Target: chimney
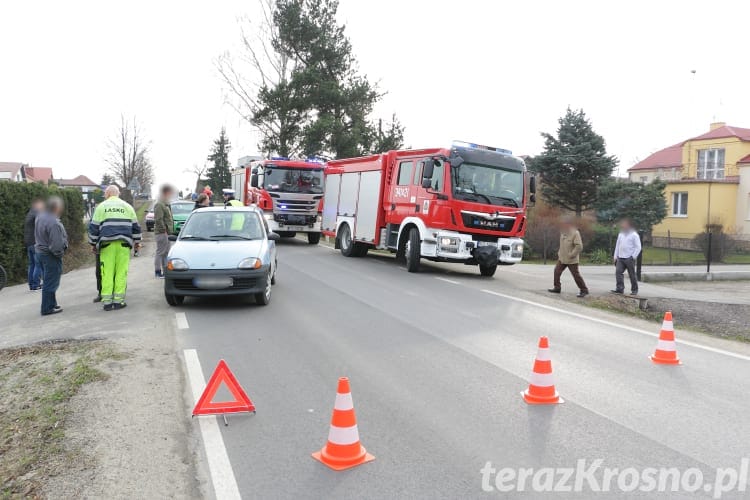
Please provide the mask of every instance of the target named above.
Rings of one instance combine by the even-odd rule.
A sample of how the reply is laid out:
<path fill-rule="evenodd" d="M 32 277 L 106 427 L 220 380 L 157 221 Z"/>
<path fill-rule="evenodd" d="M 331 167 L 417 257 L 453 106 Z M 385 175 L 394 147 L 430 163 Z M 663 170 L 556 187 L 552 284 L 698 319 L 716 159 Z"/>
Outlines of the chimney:
<path fill-rule="evenodd" d="M 710 131 L 712 131 L 726 126 L 726 123 L 724 122 L 715 122 L 710 124 Z"/>

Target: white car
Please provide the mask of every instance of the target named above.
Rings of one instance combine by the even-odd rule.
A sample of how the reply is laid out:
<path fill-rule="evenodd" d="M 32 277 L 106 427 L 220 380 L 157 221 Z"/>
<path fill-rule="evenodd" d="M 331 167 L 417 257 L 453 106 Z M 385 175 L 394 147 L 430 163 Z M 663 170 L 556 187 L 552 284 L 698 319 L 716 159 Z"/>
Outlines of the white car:
<path fill-rule="evenodd" d="M 272 286 L 275 282 L 277 263 L 276 241 L 280 235 L 269 231 L 261 211 L 254 207 L 208 207 L 193 211 L 187 219 L 168 256 L 164 287 L 166 302 L 173 306 L 182 304 L 185 296 L 207 297 L 212 296 L 242 295 L 253 296 L 257 304 L 266 305 L 270 302 Z"/>

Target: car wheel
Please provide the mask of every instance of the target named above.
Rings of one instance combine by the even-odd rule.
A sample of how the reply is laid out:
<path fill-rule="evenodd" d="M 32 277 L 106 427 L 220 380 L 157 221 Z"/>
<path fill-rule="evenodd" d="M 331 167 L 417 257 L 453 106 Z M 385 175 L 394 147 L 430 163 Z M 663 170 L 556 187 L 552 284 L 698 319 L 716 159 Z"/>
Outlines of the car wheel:
<path fill-rule="evenodd" d="M 485 265 L 479 265 L 480 274 L 486 277 L 490 277 L 494 276 L 495 273 L 497 268 L 497 264 L 496 264 L 491 265 L 483 266 Z"/>
<path fill-rule="evenodd" d="M 351 231 L 349 225 L 345 223 L 340 226 L 339 232 L 339 238 L 340 250 L 342 254 L 346 257 L 356 257 L 354 242 L 352 240 Z"/>
<path fill-rule="evenodd" d="M 419 231 L 416 227 L 412 227 L 409 232 L 405 247 L 406 267 L 408 272 L 414 273 L 419 271 L 421 255 L 420 253 L 421 249 L 420 248 L 421 244 Z"/>
<path fill-rule="evenodd" d="M 272 285 L 273 277 L 270 271 L 269 272 L 266 279 L 266 283 L 264 291 L 254 294 L 255 301 L 258 305 L 262 305 L 264 306 L 269 304 L 271 299 L 272 289 Z"/>
<path fill-rule="evenodd" d="M 276 263 L 271 281 L 271 285 L 275 285 L 277 280 L 276 280 L 278 264 Z"/>
<path fill-rule="evenodd" d="M 319 244 L 321 237 L 321 233 L 307 233 L 307 237 L 309 245 L 315 245 Z"/>
<path fill-rule="evenodd" d="M 179 306 L 183 304 L 184 300 L 184 296 L 165 294 L 165 296 L 167 303 L 171 306 Z"/>

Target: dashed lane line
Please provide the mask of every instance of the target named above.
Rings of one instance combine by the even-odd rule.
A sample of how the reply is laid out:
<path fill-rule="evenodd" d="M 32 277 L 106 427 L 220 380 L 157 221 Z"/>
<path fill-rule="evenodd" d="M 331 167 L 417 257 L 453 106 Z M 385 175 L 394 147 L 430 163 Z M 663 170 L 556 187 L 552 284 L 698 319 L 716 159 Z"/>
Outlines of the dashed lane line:
<path fill-rule="evenodd" d="M 598 318 L 543 304 L 513 296 L 504 294 L 490 290 L 482 289 L 481 292 L 522 303 L 574 317 L 625 330 L 656 338 L 659 338 L 658 334 L 637 328 Z M 750 361 L 750 356 L 712 347 L 689 341 L 678 340 L 677 343 L 734 358 L 746 361 Z"/>
<path fill-rule="evenodd" d="M 445 278 L 439 277 L 435 277 L 436 280 L 438 280 L 452 284 L 456 285 L 460 285 L 461 283 L 457 281 Z"/>
<path fill-rule="evenodd" d="M 237 484 L 216 417 L 197 417 L 198 419 L 205 451 L 207 458 L 211 480 L 214 488 L 215 497 L 222 500 L 226 499 L 230 500 L 241 499 Z M 197 404 L 206 384 L 196 349 L 184 349 L 184 356 L 193 399 Z"/>
<path fill-rule="evenodd" d="M 189 324 L 186 315 L 187 314 L 183 312 L 179 312 L 175 314 L 177 324 L 177 328 L 182 330 L 185 329 L 189 329 Z"/>

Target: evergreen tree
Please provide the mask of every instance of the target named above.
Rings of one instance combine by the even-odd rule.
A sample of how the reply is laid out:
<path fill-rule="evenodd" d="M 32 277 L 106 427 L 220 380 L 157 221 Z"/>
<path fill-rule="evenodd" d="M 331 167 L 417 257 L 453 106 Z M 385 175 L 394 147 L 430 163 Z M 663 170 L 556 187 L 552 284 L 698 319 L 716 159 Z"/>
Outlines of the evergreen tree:
<path fill-rule="evenodd" d="M 649 184 L 636 183 L 624 180 L 609 179 L 600 186 L 598 199 L 594 204 L 597 214 L 597 220 L 601 223 L 610 225 L 624 218 L 631 219 L 637 228 L 649 232 L 653 226 L 662 221 L 667 216 L 667 207 L 664 192 L 666 185 L 663 181 L 657 180 Z"/>
<path fill-rule="evenodd" d="M 559 119 L 559 126 L 556 137 L 547 133 L 541 133 L 545 140 L 545 151 L 533 159 L 532 168 L 542 176 L 542 196 L 548 203 L 574 212 L 579 217 L 596 202 L 600 185 L 608 179 L 617 165 L 617 158 L 607 155 L 604 139 L 595 132 L 582 110 L 574 111 L 568 108 L 565 116 Z"/>
<path fill-rule="evenodd" d="M 222 127 L 219 137 L 215 140 L 210 154 L 207 159 L 214 164 L 207 170 L 208 183 L 219 193 L 223 188 L 227 188 L 231 186 L 231 171 L 228 156 L 231 146 L 226 134 L 226 129 Z"/>
<path fill-rule="evenodd" d="M 115 180 L 109 173 L 104 173 L 102 177 L 101 184 L 101 185 L 106 187 L 107 186 L 114 184 Z"/>
<path fill-rule="evenodd" d="M 379 122 L 369 119 L 374 107 L 383 94 L 364 76 L 359 74 L 351 43 L 345 34 L 345 26 L 337 23 L 338 0 L 260 0 L 267 24 L 258 31 L 266 36 L 258 40 L 244 38 L 247 59 L 254 69 L 253 77 L 243 78 L 239 70 L 225 58 L 219 64 L 219 70 L 229 88 L 242 104 L 238 109 L 261 132 L 262 138 L 260 146 L 265 153 L 285 156 L 300 156 L 351 157 L 401 147 L 403 143 L 403 126 L 394 118 L 390 126 L 383 129 Z"/>

